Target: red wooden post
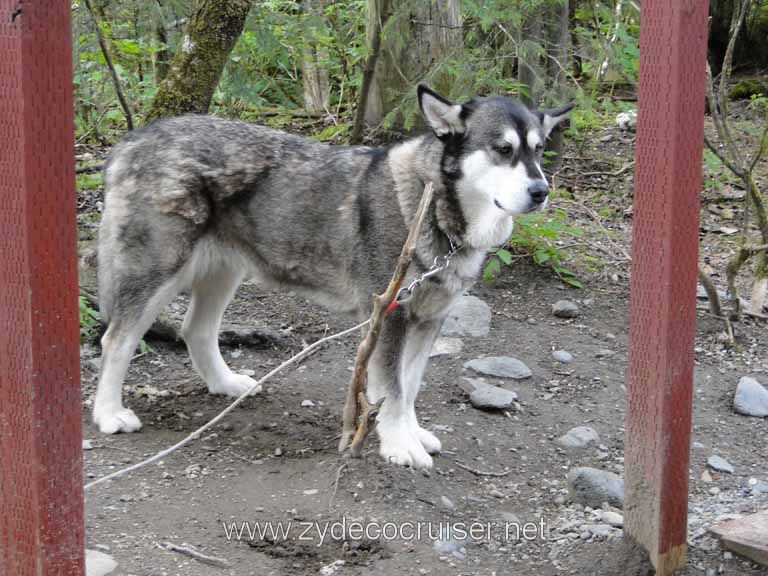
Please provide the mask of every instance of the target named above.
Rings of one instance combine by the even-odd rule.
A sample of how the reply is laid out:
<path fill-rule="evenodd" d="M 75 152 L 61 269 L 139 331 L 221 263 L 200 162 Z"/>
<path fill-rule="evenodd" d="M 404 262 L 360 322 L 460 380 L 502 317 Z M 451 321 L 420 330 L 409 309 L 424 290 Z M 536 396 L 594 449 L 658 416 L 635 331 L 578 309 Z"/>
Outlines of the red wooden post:
<path fill-rule="evenodd" d="M 76 202 L 74 191 L 73 146 L 72 56 L 69 0 L 0 0 L 0 217 L 0 576 L 83 575 L 84 533 L 83 522 L 81 405 L 79 379 L 79 335 L 77 307 Z"/>
<path fill-rule="evenodd" d="M 625 534 L 648 551 L 659 576 L 666 576 L 685 563 L 687 520 L 689 459 L 698 242 L 706 62 L 708 0 L 645 0 L 642 6 L 638 128 L 637 133 L 628 383 L 628 405 L 625 451 L 626 516 Z"/>

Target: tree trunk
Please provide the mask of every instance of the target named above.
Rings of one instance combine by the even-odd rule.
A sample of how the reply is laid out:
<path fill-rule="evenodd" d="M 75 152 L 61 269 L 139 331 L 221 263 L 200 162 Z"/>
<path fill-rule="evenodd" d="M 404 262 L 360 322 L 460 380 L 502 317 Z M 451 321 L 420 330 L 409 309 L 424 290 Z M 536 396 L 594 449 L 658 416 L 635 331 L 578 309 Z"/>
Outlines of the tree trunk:
<path fill-rule="evenodd" d="M 535 104 L 542 80 L 542 69 L 541 60 L 537 48 L 543 44 L 541 16 L 537 14 L 529 17 L 522 27 L 519 43 L 520 47 L 518 69 L 518 83 L 526 87 L 526 93 L 520 95 L 520 100 L 530 106 Z"/>
<path fill-rule="evenodd" d="M 174 116 L 186 113 L 206 113 L 229 55 L 241 33 L 251 4 L 249 0 L 196 0 L 193 12 L 186 25 L 181 45 L 171 65 L 168 75 L 160 85 L 147 117 L 147 122 L 161 117 Z"/>
<path fill-rule="evenodd" d="M 155 85 L 159 85 L 166 77 L 170 66 L 170 55 L 168 49 L 168 38 L 163 16 L 163 7 L 161 0 L 157 0 L 157 17 L 154 26 L 154 36 L 158 46 L 152 57 L 153 73 L 153 80 Z"/>
<path fill-rule="evenodd" d="M 302 63 L 302 73 L 304 93 L 304 109 L 311 114 L 320 114 L 328 111 L 330 95 L 329 75 L 324 63 L 328 58 L 327 50 L 315 40 L 316 36 L 311 26 L 306 26 L 304 33 L 304 43 Z M 321 18 L 323 5 L 323 0 L 305 0 L 305 8 L 309 17 L 313 20 Z"/>
<path fill-rule="evenodd" d="M 364 122 L 368 108 L 367 103 L 371 94 L 371 89 L 374 79 L 375 73 L 381 50 L 382 36 L 382 30 L 390 16 L 390 0 L 380 0 L 380 5 L 376 7 L 379 12 L 380 17 L 373 22 L 373 28 L 371 32 L 372 37 L 372 41 L 369 54 L 364 67 L 361 87 L 356 110 L 353 128 L 350 137 L 350 144 L 356 144 L 362 141 Z"/>
<path fill-rule="evenodd" d="M 452 87 L 449 75 L 435 70 L 449 56 L 462 50 L 463 38 L 460 5 L 460 0 L 422 0 L 418 2 L 411 0 L 397 0 L 392 3 L 395 22 L 390 33 L 382 40 L 382 54 L 375 72 L 365 118 L 367 125 L 379 125 L 384 118 L 400 101 L 406 92 L 412 89 L 416 83 L 428 79 L 430 85 L 440 93 L 449 94 Z M 369 15 L 369 32 L 372 18 L 379 14 L 381 0 L 369 0 Z M 393 123 L 401 128 L 403 123 L 401 118 Z"/>
<path fill-rule="evenodd" d="M 567 1 L 553 5 L 552 24 L 550 37 L 548 65 L 548 81 L 554 85 L 555 89 L 556 105 L 563 105 L 568 98 L 567 74 L 571 49 L 569 4 Z M 556 156 L 547 158 L 545 163 L 550 171 L 557 171 L 562 163 L 561 158 L 564 144 L 563 131 L 559 126 L 551 135 L 547 147 L 548 151 L 554 152 Z"/>

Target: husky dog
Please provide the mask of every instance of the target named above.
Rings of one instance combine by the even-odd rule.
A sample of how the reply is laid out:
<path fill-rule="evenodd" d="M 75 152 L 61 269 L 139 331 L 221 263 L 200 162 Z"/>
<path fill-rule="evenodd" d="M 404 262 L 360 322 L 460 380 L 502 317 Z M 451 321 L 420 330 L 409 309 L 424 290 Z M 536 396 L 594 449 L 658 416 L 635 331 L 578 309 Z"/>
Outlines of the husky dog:
<path fill-rule="evenodd" d="M 255 383 L 251 378 L 234 373 L 224 362 L 218 346 L 218 333 L 225 308 L 243 279 L 250 276 L 266 287 L 287 287 L 336 310 L 365 318 L 370 314 L 371 296 L 386 287 L 427 181 L 434 183 L 434 201 L 424 223 L 409 274 L 414 277 L 428 269 L 436 257 L 448 253 L 453 242 L 460 248 L 447 269 L 428 278 L 411 299 L 388 315 L 368 371 L 368 393 L 372 403 L 386 396 L 377 421 L 381 456 L 397 464 L 429 468 L 441 442 L 418 424 L 414 404 L 432 346 L 452 302 L 477 280 L 487 251 L 505 242 L 513 231 L 513 216 L 541 209 L 547 205 L 548 185 L 541 166 L 544 145 L 551 131 L 566 117 L 572 106 L 537 112 L 505 97 L 479 97 L 460 106 L 420 85 L 417 99 L 430 132 L 386 148 L 330 146 L 257 125 L 193 115 L 158 121 L 125 137 L 114 149 L 105 167 L 105 207 L 100 229 L 98 255 L 101 314 L 109 326 L 102 339 L 103 354 L 92 419 L 104 433 L 133 432 L 142 426 L 133 411 L 122 405 L 122 383 L 137 343 L 158 314 L 182 290 L 192 295 L 181 332 L 196 370 L 206 382 L 210 393 L 239 396 Z"/>

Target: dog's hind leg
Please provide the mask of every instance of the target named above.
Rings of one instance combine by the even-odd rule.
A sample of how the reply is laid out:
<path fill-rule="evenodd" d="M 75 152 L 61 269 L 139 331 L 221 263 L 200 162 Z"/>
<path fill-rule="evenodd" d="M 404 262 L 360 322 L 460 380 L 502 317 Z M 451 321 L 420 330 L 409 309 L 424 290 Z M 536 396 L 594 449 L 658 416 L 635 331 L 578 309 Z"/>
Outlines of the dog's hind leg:
<path fill-rule="evenodd" d="M 218 334 L 224 312 L 243 277 L 243 273 L 233 266 L 221 265 L 207 271 L 204 276 L 195 280 L 192 287 L 192 295 L 182 328 L 182 335 L 187 345 L 194 367 L 207 384 L 210 393 L 232 396 L 239 396 L 255 384 L 254 380 L 247 376 L 234 373 L 226 364 L 219 349 Z"/>
<path fill-rule="evenodd" d="M 153 277 L 121 282 L 122 294 L 110 311 L 109 326 L 101 340 L 102 352 L 99 382 L 94 400 L 93 420 L 102 433 L 133 432 L 141 429 L 141 422 L 132 410 L 122 405 L 122 384 L 132 357 L 141 338 L 160 312 L 178 293 L 179 289 L 177 277 L 172 277 L 153 290 Z"/>

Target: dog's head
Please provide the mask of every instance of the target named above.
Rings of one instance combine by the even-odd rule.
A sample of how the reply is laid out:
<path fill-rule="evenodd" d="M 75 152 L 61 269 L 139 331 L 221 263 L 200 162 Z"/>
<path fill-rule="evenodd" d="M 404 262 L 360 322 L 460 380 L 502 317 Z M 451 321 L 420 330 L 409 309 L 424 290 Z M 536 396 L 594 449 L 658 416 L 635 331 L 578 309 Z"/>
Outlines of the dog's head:
<path fill-rule="evenodd" d="M 434 133 L 445 145 L 441 168 L 444 178 L 455 186 L 464 210 L 470 212 L 470 216 L 490 223 L 546 207 L 549 187 L 541 166 L 546 141 L 556 126 L 567 117 L 573 105 L 551 110 L 532 110 L 512 99 L 500 96 L 476 98 L 463 105 L 451 102 L 421 84 L 418 89 L 418 100 L 425 120 Z"/>

